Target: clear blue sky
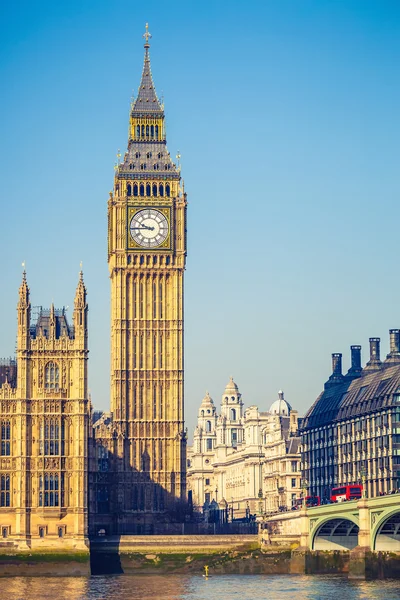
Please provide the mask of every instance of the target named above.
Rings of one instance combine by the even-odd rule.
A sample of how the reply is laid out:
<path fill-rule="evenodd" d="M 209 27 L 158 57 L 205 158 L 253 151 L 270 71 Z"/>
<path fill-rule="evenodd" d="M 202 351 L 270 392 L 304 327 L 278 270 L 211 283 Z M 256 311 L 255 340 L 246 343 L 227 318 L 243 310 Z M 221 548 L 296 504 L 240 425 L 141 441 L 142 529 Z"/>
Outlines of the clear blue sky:
<path fill-rule="evenodd" d="M 234 2 L 150 2 L 87 0 L 62 2 L 2 2 L 0 24 L 1 127 L 0 154 L 2 224 L 0 242 L 2 255 L 0 357 L 14 354 L 17 292 L 21 276 L 21 261 L 26 260 L 32 305 L 72 305 L 80 264 L 83 260 L 90 310 L 90 387 L 96 408 L 109 408 L 109 284 L 106 257 L 106 204 L 117 150 L 126 148 L 130 97 L 139 84 L 142 69 L 144 24 L 150 22 L 152 69 L 158 94 L 165 97 L 168 146 L 173 157 L 179 148 L 189 204 L 188 253 L 186 280 L 186 421 L 191 431 L 199 404 L 207 388 L 218 405 L 225 385 L 232 373 L 247 405 L 256 404 L 266 411 L 282 387 L 288 400 L 303 413 L 315 399 L 330 373 L 330 353 L 343 351 L 345 369 L 349 366 L 349 345 L 361 343 L 364 363 L 368 358 L 368 337 L 382 337 L 382 355 L 388 352 L 388 329 L 400 326 L 399 235 L 400 78 L 400 2 L 379 0 L 289 0 Z"/>

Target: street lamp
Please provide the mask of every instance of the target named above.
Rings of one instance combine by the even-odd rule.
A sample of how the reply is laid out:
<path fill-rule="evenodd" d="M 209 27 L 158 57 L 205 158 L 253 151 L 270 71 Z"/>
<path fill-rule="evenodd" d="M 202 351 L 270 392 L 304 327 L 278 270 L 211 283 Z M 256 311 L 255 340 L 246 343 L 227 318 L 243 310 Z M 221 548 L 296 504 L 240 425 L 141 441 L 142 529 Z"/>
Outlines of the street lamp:
<path fill-rule="evenodd" d="M 302 488 L 302 496 L 304 504 L 304 508 L 307 508 L 306 502 L 307 490 L 308 486 L 308 482 L 306 478 L 302 478 L 301 486 Z"/>
<path fill-rule="evenodd" d="M 216 502 L 218 502 L 218 487 L 216 487 L 215 490 Z"/>
<path fill-rule="evenodd" d="M 361 480 L 362 486 L 362 497 L 365 498 L 366 496 L 366 484 L 365 486 L 366 478 L 366 470 L 364 466 L 362 466 L 360 470 Z"/>

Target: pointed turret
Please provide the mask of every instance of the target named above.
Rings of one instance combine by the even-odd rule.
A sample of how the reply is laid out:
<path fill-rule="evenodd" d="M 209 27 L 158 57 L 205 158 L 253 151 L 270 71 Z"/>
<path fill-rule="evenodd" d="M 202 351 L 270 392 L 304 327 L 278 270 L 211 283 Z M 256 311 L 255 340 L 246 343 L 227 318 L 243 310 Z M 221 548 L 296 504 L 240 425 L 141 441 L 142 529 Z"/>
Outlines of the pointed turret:
<path fill-rule="evenodd" d="M 28 352 L 30 348 L 30 314 L 31 310 L 30 297 L 30 293 L 26 277 L 25 267 L 22 276 L 22 281 L 19 290 L 19 298 L 17 306 L 18 322 L 17 345 L 17 362 L 18 366 L 17 375 L 17 386 L 23 398 L 26 393 L 28 386 L 28 375 L 27 362 Z"/>
<path fill-rule="evenodd" d="M 30 294 L 28 284 L 27 285 L 26 273 L 25 268 L 23 272 L 22 281 L 19 290 L 19 297 L 18 308 L 25 309 L 29 307 L 30 306 L 29 297 Z"/>
<path fill-rule="evenodd" d="M 81 309 L 86 307 L 86 297 L 87 291 L 84 282 L 83 275 L 83 271 L 81 270 L 79 274 L 79 279 L 78 284 L 76 290 L 74 302 L 75 309 L 79 308 Z"/>
<path fill-rule="evenodd" d="M 19 298 L 17 306 L 18 316 L 18 339 L 17 344 L 19 349 L 27 349 L 29 345 L 30 312 L 31 311 L 30 298 L 30 291 L 27 282 L 25 268 L 22 277 L 22 281 L 19 290 Z"/>
<path fill-rule="evenodd" d="M 82 343 L 85 348 L 87 347 L 87 317 L 88 307 L 86 299 L 87 292 L 83 277 L 83 271 L 81 270 L 79 274 L 79 279 L 75 294 L 73 319 L 75 334 L 75 339 L 81 339 Z"/>

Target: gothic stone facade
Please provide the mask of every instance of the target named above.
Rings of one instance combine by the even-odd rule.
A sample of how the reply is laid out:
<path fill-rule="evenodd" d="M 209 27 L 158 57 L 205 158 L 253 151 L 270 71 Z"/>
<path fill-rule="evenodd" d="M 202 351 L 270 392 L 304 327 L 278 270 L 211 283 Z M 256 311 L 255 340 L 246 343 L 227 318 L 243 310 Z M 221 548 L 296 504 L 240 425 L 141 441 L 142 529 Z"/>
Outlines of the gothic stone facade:
<path fill-rule="evenodd" d="M 7 379 L 0 388 L 0 526 L 1 538 L 13 541 L 17 547 L 41 548 L 54 545 L 66 548 L 85 548 L 88 520 L 87 495 L 89 409 L 87 395 L 87 315 L 86 290 L 81 273 L 76 292 L 72 327 L 68 322 L 65 310 L 57 311 L 53 306 L 48 310 L 39 309 L 32 319 L 29 289 L 24 272 L 18 300 L 17 371 L 13 386 Z"/>

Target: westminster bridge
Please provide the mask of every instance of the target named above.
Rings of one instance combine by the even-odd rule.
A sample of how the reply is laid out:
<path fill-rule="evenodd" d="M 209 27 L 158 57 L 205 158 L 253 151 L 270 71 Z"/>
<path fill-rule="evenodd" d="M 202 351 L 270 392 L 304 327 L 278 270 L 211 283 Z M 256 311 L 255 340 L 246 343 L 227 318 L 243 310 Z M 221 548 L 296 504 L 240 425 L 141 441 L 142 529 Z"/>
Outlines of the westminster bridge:
<path fill-rule="evenodd" d="M 261 546 L 264 552 L 271 551 L 274 546 L 291 547 L 291 573 L 346 573 L 353 578 L 400 578 L 400 493 L 372 498 L 364 498 L 357 500 L 325 505 L 277 514 L 266 519 L 262 525 Z"/>
<path fill-rule="evenodd" d="M 302 548 L 306 548 L 312 551 L 323 550 L 352 550 L 358 546 L 368 550 L 400 553 L 400 494 L 396 493 L 369 499 L 365 498 L 357 500 L 324 505 L 280 514 L 269 518 L 266 523 L 266 537 L 273 543 L 298 541 Z"/>

